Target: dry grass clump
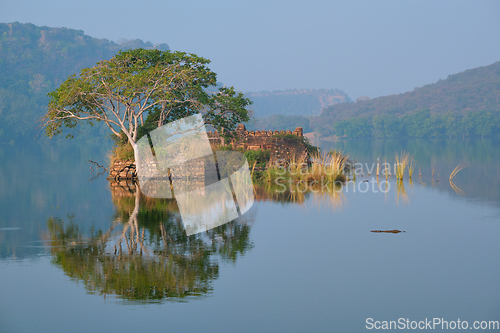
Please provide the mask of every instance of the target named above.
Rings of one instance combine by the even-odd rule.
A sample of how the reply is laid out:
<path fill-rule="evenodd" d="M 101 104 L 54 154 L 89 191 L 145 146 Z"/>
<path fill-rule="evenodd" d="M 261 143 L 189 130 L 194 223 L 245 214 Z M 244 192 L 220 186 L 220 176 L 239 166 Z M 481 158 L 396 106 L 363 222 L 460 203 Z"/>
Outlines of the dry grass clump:
<path fill-rule="evenodd" d="M 399 153 L 396 153 L 395 157 L 396 163 L 396 177 L 398 181 L 404 180 L 403 179 L 403 177 L 406 169 L 409 165 L 411 160 L 409 153 L 403 152 Z M 412 174 L 413 172 L 413 167 L 412 169 Z"/>
<path fill-rule="evenodd" d="M 312 157 L 312 161 L 311 165 L 307 171 L 303 180 L 310 182 L 317 180 L 328 180 L 333 182 L 346 180 L 345 171 L 348 161 L 348 156 L 341 152 L 335 151 L 331 151 L 327 154 L 317 154 Z"/>
<path fill-rule="evenodd" d="M 315 181 L 328 181 L 335 182 L 340 181 L 342 182 L 346 180 L 345 171 L 348 161 L 348 156 L 338 152 L 331 152 L 327 154 L 314 154 L 309 165 L 304 160 L 296 161 L 293 157 L 287 167 L 277 165 L 269 162 L 264 172 L 263 179 L 267 182 L 282 181 L 305 182 L 309 183 Z"/>
<path fill-rule="evenodd" d="M 128 143 L 124 145 L 116 145 L 107 155 L 111 166 L 116 160 L 126 161 L 127 160 L 134 160 L 134 152 L 132 146 Z"/>

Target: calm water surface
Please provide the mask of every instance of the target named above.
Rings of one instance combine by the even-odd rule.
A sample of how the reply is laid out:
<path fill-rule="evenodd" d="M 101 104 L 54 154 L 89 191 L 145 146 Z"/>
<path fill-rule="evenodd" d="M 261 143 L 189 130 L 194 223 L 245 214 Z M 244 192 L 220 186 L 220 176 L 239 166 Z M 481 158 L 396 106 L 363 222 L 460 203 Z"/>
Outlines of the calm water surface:
<path fill-rule="evenodd" d="M 326 142 L 321 144 L 324 150 L 339 149 L 349 154 L 354 162 L 366 163 L 362 174 L 340 192 L 319 191 L 303 193 L 292 188 L 281 194 L 265 187 L 256 188 L 256 201 L 252 209 L 240 219 L 204 233 L 189 237 L 185 235 L 176 205 L 170 201 L 149 199 L 126 187 L 111 188 L 105 177 L 95 178 L 86 159 L 105 161 L 106 147 L 79 147 L 70 143 L 23 147 L 0 146 L 1 165 L 0 182 L 0 332 L 131 332 L 135 331 L 228 332 L 358 332 L 366 330 L 366 319 L 396 321 L 400 318 L 418 321 L 435 318 L 451 321 L 500 320 L 500 153 L 498 140 L 369 140 Z M 394 179 L 380 177 L 378 185 L 370 166 L 378 160 L 393 162 L 395 150 L 410 152 L 416 161 L 414 179 L 398 186 Z M 447 181 L 450 173 L 461 161 L 469 166 L 457 175 L 453 186 Z M 130 217 L 138 199 L 140 208 L 136 219 Z M 404 230 L 400 233 L 375 233 L 371 230 Z"/>

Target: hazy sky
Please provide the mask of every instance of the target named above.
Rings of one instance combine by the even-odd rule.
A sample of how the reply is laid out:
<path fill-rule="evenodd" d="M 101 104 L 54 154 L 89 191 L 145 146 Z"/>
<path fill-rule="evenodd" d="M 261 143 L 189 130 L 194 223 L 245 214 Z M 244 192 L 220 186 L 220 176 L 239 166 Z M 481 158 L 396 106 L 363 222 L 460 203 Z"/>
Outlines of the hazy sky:
<path fill-rule="evenodd" d="M 0 22 L 28 22 L 40 25 L 80 29 L 90 36 L 113 40 L 138 38 L 156 43 L 168 43 L 172 49 L 194 53 L 212 60 L 211 68 L 218 73 L 218 80 L 246 92 L 251 91 L 297 88 L 338 88 L 343 90 L 353 99 L 365 95 L 373 97 L 404 92 L 464 70 L 493 63 L 500 60 L 500 1 L 404 1 L 260 0 L 194 0 L 172 1 L 91 0 L 81 1 L 57 0 L 0 0 Z"/>

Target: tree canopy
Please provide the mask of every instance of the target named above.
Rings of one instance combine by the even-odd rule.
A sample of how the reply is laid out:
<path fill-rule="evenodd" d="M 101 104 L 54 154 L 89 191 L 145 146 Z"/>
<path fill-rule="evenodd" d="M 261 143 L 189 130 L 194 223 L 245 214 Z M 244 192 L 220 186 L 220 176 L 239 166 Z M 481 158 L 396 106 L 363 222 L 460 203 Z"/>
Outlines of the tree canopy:
<path fill-rule="evenodd" d="M 209 88 L 216 86 L 216 74 L 207 67 L 210 61 L 197 55 L 174 51 L 135 49 L 117 53 L 112 59 L 99 62 L 93 67 L 83 69 L 79 76 L 72 75 L 55 90 L 50 93 L 49 109 L 44 118 L 45 133 L 50 137 L 62 133 L 65 128 L 73 128 L 84 121 L 89 123 L 104 122 L 115 135 L 120 137 L 122 132 L 134 148 L 139 137 L 140 127 L 145 125 L 145 118 L 154 119 L 157 126 L 198 113 L 202 113 L 205 123 L 219 129 L 233 130 L 237 123 L 249 120 L 246 107 L 252 102 L 232 87 L 222 87 L 215 91 Z"/>

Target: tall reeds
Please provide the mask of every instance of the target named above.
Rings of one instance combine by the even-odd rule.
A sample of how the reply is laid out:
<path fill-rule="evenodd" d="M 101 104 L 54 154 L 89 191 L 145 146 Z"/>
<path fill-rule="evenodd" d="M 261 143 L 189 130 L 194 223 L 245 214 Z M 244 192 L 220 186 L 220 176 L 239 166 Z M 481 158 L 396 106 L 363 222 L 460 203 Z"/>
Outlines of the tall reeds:
<path fill-rule="evenodd" d="M 348 161 L 348 156 L 341 152 L 335 151 L 331 151 L 327 154 L 317 154 L 313 156 L 311 165 L 308 170 L 303 180 L 310 182 L 316 180 L 324 179 L 325 180 L 329 180 L 333 182 L 346 180 L 345 171 Z"/>
<path fill-rule="evenodd" d="M 396 153 L 395 157 L 396 163 L 396 177 L 398 181 L 402 181 L 403 179 L 406 168 L 408 167 L 411 159 L 409 153 L 403 152 L 399 153 Z M 412 168 L 412 174 L 413 172 L 413 166 Z"/>
<path fill-rule="evenodd" d="M 325 181 L 337 182 L 338 181 L 342 182 L 346 180 L 345 172 L 348 162 L 348 156 L 340 152 L 331 152 L 327 154 L 318 154 L 312 155 L 310 164 L 303 160 L 296 161 L 293 155 L 289 164 L 285 166 L 280 166 L 275 163 L 268 163 L 265 170 L 263 177 L 266 182 L 282 181 L 307 182 L 307 183 L 320 180 Z"/>
<path fill-rule="evenodd" d="M 269 162 L 266 167 L 264 172 L 263 179 L 266 182 L 270 183 L 285 175 L 284 169 L 275 163 L 273 163 Z"/>
<path fill-rule="evenodd" d="M 410 156 L 410 158 L 408 168 L 408 173 L 410 181 L 412 180 L 412 176 L 413 176 L 415 165 L 414 166 L 414 161 L 413 157 Z"/>
<path fill-rule="evenodd" d="M 387 181 L 389 177 L 391 177 L 390 165 L 387 162 L 387 156 L 384 161 L 384 172 L 386 180 Z"/>

